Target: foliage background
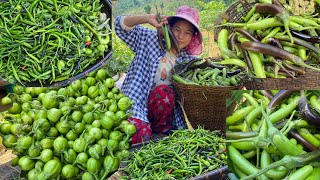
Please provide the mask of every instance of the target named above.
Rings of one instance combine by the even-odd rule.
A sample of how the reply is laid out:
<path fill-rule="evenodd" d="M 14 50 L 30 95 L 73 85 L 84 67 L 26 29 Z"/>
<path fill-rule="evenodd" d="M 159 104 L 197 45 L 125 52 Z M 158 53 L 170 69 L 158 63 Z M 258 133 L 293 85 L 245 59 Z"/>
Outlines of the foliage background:
<path fill-rule="evenodd" d="M 159 7 L 164 7 L 160 11 L 167 16 L 175 14 L 176 9 L 181 6 L 184 5 L 197 9 L 199 12 L 201 20 L 199 25 L 203 36 L 203 46 L 204 48 L 201 57 L 215 57 L 219 56 L 219 52 L 216 45 L 215 45 L 213 32 L 214 30 L 214 21 L 218 18 L 219 14 L 231 5 L 235 0 L 169 0 L 116 0 L 112 2 L 113 7 L 112 9 L 113 19 L 117 16 L 127 14 L 134 15 L 138 15 L 152 13 L 156 13 L 155 6 L 156 5 Z M 119 72 L 125 72 L 127 71 L 134 56 L 134 54 L 117 36 L 113 34 L 112 39 L 113 56 L 109 64 L 108 69 L 109 75 L 113 75 Z M 146 26 L 152 28 L 154 27 Z"/>

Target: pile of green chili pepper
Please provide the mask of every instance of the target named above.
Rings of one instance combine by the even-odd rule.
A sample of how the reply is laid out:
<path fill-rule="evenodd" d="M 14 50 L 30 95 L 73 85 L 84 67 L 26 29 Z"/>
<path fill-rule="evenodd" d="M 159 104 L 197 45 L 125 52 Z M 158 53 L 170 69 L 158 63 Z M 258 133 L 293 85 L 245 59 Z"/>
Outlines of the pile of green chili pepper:
<path fill-rule="evenodd" d="M 11 0 L 0 2 L 0 73 L 2 78 L 12 83 L 18 83 L 24 85 L 31 83 L 37 83 L 41 85 L 46 85 L 51 83 L 65 80 L 83 71 L 87 67 L 95 63 L 98 59 L 103 57 L 109 50 L 110 34 L 109 19 L 106 14 L 101 12 L 102 5 L 99 0 L 90 0 L 86 1 L 74 0 L 51 1 L 47 0 L 42 1 L 38 0 L 31 1 Z"/>
<path fill-rule="evenodd" d="M 250 77 L 265 78 L 282 78 L 291 77 L 293 78 L 306 73 L 307 69 L 316 71 L 320 71 L 319 64 L 319 60 L 320 50 L 319 46 L 320 40 L 320 20 L 316 13 L 310 14 L 306 14 L 294 15 L 287 9 L 277 0 L 261 0 L 252 7 L 242 18 L 243 22 L 224 22 L 216 27 L 227 27 L 219 31 L 217 41 L 218 46 L 223 57 L 222 64 L 231 64 L 246 68 Z M 233 28 L 231 32 L 230 27 Z"/>
<path fill-rule="evenodd" d="M 238 108 L 226 120 L 227 126 L 226 138 L 227 146 L 230 163 L 228 163 L 229 170 L 233 171 L 240 179 L 253 179 L 257 178 L 264 179 L 318 179 L 320 175 L 320 167 L 318 163 L 320 155 L 320 115 L 319 111 L 320 103 L 320 91 L 305 91 L 287 90 L 273 91 L 269 92 L 265 91 L 248 91 L 243 93 L 243 99 L 245 100 L 238 104 Z"/>
<path fill-rule="evenodd" d="M 123 170 L 129 175 L 125 178 L 132 179 L 185 179 L 197 176 L 219 168 L 226 165 L 227 156 L 226 156 L 224 139 L 218 131 L 209 131 L 199 127 L 193 131 L 187 130 L 177 130 L 167 137 L 155 142 L 150 142 L 146 145 L 144 145 L 138 150 L 132 153 L 124 162 L 127 166 Z"/>
<path fill-rule="evenodd" d="M 241 80 L 240 74 L 240 70 L 237 70 L 233 72 L 227 72 L 227 68 L 224 68 L 221 70 L 217 68 L 211 68 L 209 67 L 204 69 L 200 69 L 190 70 L 186 72 L 179 75 L 177 74 L 173 75 L 172 78 L 174 81 L 179 82 L 186 84 L 196 85 L 207 86 L 235 86 L 240 84 Z"/>

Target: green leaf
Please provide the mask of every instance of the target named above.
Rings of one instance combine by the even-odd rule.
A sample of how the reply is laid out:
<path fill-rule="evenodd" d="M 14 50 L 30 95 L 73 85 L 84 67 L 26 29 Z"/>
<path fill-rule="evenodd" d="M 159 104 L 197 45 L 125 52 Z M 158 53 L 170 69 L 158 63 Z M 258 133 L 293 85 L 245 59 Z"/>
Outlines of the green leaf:
<path fill-rule="evenodd" d="M 248 92 L 248 90 L 234 90 L 232 91 L 231 92 L 231 97 L 226 100 L 226 107 L 228 108 L 233 102 L 240 103 L 242 99 L 242 94 L 246 92 Z"/>

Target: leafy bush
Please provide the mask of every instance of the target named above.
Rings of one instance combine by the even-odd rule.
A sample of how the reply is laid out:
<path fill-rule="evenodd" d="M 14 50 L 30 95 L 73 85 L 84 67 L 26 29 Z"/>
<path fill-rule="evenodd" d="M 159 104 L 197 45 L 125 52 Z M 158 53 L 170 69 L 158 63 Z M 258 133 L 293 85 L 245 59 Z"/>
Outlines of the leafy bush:
<path fill-rule="evenodd" d="M 112 57 L 109 62 L 106 68 L 107 68 L 107 72 L 109 76 L 113 76 L 118 73 L 123 72 L 127 72 L 130 65 L 134 57 L 135 53 L 129 49 L 129 47 L 118 37 L 113 33 L 112 38 L 113 43 L 112 46 Z"/>
<path fill-rule="evenodd" d="M 201 2 L 203 1 L 198 1 L 199 6 L 202 8 L 202 9 L 199 14 L 200 14 L 201 22 L 201 28 L 208 30 L 213 30 L 214 24 L 215 26 L 214 22 L 218 17 L 218 15 L 224 11 L 226 7 L 225 3 L 221 1 L 212 1 L 207 3 Z"/>

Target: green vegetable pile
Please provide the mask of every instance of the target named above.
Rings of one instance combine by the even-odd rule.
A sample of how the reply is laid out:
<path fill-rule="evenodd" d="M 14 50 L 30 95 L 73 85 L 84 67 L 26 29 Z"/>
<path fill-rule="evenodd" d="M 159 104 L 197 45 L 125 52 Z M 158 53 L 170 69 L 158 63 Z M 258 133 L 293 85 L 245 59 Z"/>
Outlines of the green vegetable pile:
<path fill-rule="evenodd" d="M 320 23 L 318 15 L 314 13 L 295 15 L 291 13 L 289 9 L 285 8 L 278 0 L 260 0 L 255 2 L 246 14 L 239 19 L 243 22 L 236 22 L 232 21 L 235 17 L 231 17 L 231 20 L 222 23 L 216 27 L 222 28 L 217 34 L 217 44 L 220 50 L 223 59 L 220 63 L 236 65 L 240 67 L 245 67 L 250 77 L 263 78 L 293 78 L 307 73 L 307 70 L 320 72 L 319 65 L 319 60 L 320 50 L 319 46 L 320 40 L 319 36 L 320 30 Z M 299 4 L 299 1 L 294 2 Z"/>
<path fill-rule="evenodd" d="M 239 85 L 241 81 L 241 77 L 240 70 L 236 70 L 232 72 L 228 72 L 229 67 L 216 68 L 208 67 L 203 69 L 199 68 L 193 70 L 189 70 L 185 72 L 180 74 L 176 74 L 172 76 L 173 81 L 191 85 L 212 86 L 235 86 Z"/>
<path fill-rule="evenodd" d="M 106 179 L 110 174 L 118 169 L 121 159 L 129 155 L 130 141 L 131 136 L 136 132 L 136 127 L 127 121 L 129 114 L 125 112 L 130 108 L 132 103 L 130 99 L 122 94 L 118 88 L 114 86 L 114 80 L 107 77 L 105 68 L 89 74 L 85 79 L 77 80 L 66 87 L 56 89 L 41 87 L 25 87 L 18 85 L 14 86 L 14 93 L 10 93 L 0 100 L 2 105 L 13 103 L 12 107 L 2 114 L 5 120 L 0 126 L 0 134 L 3 139 L 3 144 L 7 149 L 12 149 L 17 158 L 12 161 L 12 165 L 19 165 L 22 171 L 21 176 L 26 176 L 29 180 L 38 179 L 68 179 L 72 178 L 77 179 Z"/>
<path fill-rule="evenodd" d="M 74 0 L 51 1 L 33 0 L 28 1 L 12 0 L 0 1 L 0 60 L 0 71 L 1 77 L 13 84 L 20 84 L 25 85 L 29 83 L 36 83 L 44 85 L 65 80 L 81 72 L 88 67 L 104 57 L 109 50 L 111 30 L 109 26 L 109 18 L 101 10 L 104 5 L 100 4 L 100 0 L 88 0 L 84 1 Z"/>
<path fill-rule="evenodd" d="M 320 110 L 320 91 L 308 91 L 284 90 L 270 92 L 263 91 L 248 91 L 241 94 L 244 100 L 233 113 L 226 120 L 228 130 L 226 133 L 228 154 L 229 160 L 228 165 L 228 169 L 237 175 L 240 179 L 253 179 L 257 178 L 264 179 L 319 179 L 320 175 L 320 167 L 318 163 L 320 155 Z"/>
<path fill-rule="evenodd" d="M 224 139 L 219 131 L 209 131 L 199 127 L 199 128 L 192 131 L 188 130 L 177 130 L 172 134 L 167 137 L 154 142 L 150 142 L 146 145 L 143 145 L 140 149 L 135 152 L 131 153 L 129 157 L 123 162 L 127 165 L 124 170 L 128 175 L 125 179 L 184 179 L 194 177 L 219 168 L 226 165 L 226 151 Z"/>

